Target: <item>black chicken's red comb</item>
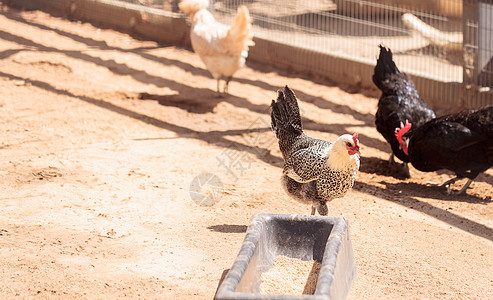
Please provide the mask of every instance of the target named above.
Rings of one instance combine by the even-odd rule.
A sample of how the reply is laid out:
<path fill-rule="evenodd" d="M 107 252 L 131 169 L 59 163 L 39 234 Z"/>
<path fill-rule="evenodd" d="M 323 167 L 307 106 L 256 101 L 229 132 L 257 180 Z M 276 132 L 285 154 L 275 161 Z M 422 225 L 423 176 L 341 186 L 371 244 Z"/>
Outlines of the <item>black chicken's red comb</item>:
<path fill-rule="evenodd" d="M 395 130 L 395 135 L 399 143 L 401 143 L 403 135 L 407 133 L 411 128 L 413 124 L 408 122 L 410 121 L 406 120 L 406 123 L 400 122 L 400 129 L 398 126 Z"/>

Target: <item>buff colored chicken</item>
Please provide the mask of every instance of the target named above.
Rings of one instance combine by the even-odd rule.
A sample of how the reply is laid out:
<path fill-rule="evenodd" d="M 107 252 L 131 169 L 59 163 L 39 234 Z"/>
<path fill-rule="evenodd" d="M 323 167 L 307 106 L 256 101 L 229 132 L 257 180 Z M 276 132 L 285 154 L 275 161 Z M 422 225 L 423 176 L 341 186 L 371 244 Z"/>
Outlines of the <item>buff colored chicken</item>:
<path fill-rule="evenodd" d="M 190 36 L 193 49 L 200 57 L 213 77 L 217 80 L 217 94 L 221 97 L 220 86 L 220 80 L 225 79 L 224 93 L 228 93 L 228 86 L 231 79 L 235 72 L 244 66 L 248 53 L 249 46 L 254 45 L 251 27 L 251 20 L 248 10 L 245 6 L 238 7 L 238 12 L 231 26 L 227 26 L 216 21 L 211 13 L 206 9 L 209 4 L 209 0 L 183 0 L 179 5 L 180 9 L 190 17 L 192 23 Z"/>

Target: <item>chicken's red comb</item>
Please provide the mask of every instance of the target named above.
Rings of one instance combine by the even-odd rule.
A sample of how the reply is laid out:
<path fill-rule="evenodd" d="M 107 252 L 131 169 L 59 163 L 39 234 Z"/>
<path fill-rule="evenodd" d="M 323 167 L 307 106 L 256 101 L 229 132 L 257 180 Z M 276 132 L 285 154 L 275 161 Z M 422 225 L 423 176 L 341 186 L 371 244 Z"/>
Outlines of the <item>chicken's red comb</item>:
<path fill-rule="evenodd" d="M 399 143 L 401 143 L 403 135 L 407 133 L 411 128 L 413 124 L 408 122 L 410 121 L 406 120 L 406 123 L 400 122 L 400 129 L 398 126 L 395 130 L 395 135 Z"/>
<path fill-rule="evenodd" d="M 355 144 L 355 145 L 359 150 L 358 139 L 358 133 L 354 133 L 353 136 L 353 140 Z"/>

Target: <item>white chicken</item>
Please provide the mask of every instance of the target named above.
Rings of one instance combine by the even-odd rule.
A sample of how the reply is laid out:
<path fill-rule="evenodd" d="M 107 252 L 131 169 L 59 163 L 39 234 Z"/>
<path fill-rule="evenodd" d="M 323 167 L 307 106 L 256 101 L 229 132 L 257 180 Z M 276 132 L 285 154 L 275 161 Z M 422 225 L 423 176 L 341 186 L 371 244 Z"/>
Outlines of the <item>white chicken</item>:
<path fill-rule="evenodd" d="M 228 93 L 228 86 L 231 79 L 235 72 L 244 66 L 248 53 L 249 46 L 254 45 L 251 24 L 251 19 L 248 10 L 245 6 L 239 6 L 237 14 L 231 26 L 227 26 L 216 21 L 211 13 L 206 9 L 209 3 L 209 0 L 183 0 L 179 5 L 180 9 L 185 13 L 189 15 L 192 23 L 190 36 L 193 49 L 199 56 L 204 63 L 211 74 L 217 81 L 217 94 L 221 97 L 220 88 L 220 80 L 225 79 L 224 93 Z"/>

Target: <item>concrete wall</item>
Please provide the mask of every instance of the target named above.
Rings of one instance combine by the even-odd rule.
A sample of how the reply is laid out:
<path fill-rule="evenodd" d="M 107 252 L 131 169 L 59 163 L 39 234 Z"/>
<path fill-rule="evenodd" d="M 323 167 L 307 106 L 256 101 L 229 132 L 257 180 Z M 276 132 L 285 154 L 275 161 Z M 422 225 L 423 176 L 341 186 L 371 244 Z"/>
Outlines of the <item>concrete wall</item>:
<path fill-rule="evenodd" d="M 180 14 L 165 11 L 158 9 L 146 7 L 139 5 L 112 0 L 0 0 L 2 2 L 12 6 L 31 10 L 35 9 L 44 11 L 69 18 L 91 22 L 97 25 L 118 29 L 138 36 L 144 38 L 157 41 L 161 43 L 182 46 L 190 46 L 189 31 L 189 26 L 185 18 Z"/>

